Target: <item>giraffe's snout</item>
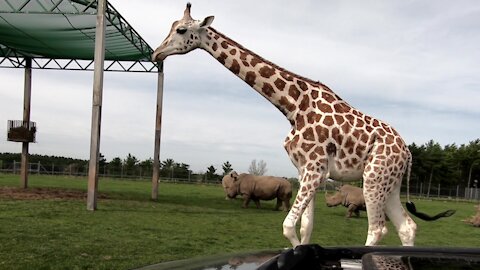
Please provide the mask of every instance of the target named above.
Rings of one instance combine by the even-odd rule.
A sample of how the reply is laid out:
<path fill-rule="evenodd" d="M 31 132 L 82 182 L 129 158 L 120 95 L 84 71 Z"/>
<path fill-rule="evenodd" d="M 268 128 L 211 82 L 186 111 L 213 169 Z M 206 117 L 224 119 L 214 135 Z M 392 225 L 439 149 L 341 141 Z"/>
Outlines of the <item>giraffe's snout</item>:
<path fill-rule="evenodd" d="M 166 55 L 162 53 L 163 48 L 162 47 L 164 46 L 160 46 L 160 47 L 156 49 L 152 55 L 152 59 L 151 57 L 152 62 L 156 62 L 163 61 L 166 57 Z"/>

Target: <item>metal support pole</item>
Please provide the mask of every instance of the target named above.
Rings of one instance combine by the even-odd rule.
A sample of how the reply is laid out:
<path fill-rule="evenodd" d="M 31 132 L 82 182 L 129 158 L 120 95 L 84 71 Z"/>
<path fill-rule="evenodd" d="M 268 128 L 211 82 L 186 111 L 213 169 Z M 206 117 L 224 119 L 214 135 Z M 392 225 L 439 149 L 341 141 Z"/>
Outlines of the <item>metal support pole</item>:
<path fill-rule="evenodd" d="M 161 132 L 162 113 L 163 95 L 164 74 L 163 71 L 163 62 L 158 63 L 158 72 L 157 93 L 156 116 L 155 126 L 154 159 L 153 163 L 152 184 L 152 189 L 151 200 L 157 200 L 158 198 L 159 175 L 160 159 L 160 154 Z"/>
<path fill-rule="evenodd" d="M 106 25 L 105 20 L 106 0 L 98 0 L 96 22 L 95 48 L 94 57 L 94 75 L 93 90 L 92 113 L 91 134 L 90 155 L 88 179 L 87 209 L 92 211 L 97 209 L 98 170 L 98 166 L 100 143 L 101 119 L 102 104 L 103 82 L 104 63 L 105 51 L 105 31 Z"/>
<path fill-rule="evenodd" d="M 26 63 L 24 81 L 24 96 L 23 121 L 24 121 L 23 125 L 26 125 L 27 129 L 30 130 L 29 124 L 30 122 L 30 116 L 31 94 L 31 84 L 32 68 L 31 70 L 32 62 L 32 58 L 25 58 Z M 25 189 L 28 187 L 28 179 L 29 151 L 29 142 L 22 142 L 21 168 L 20 173 L 21 187 Z"/>

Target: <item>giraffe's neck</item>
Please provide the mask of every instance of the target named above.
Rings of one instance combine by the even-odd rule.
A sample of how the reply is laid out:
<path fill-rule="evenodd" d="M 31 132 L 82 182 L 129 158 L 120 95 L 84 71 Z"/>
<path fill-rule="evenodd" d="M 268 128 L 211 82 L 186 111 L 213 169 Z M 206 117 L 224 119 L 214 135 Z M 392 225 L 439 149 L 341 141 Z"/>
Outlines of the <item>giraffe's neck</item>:
<path fill-rule="evenodd" d="M 311 96 L 322 96 L 325 92 L 334 97 L 339 99 L 330 89 L 322 84 L 300 76 L 286 70 L 266 60 L 210 27 L 209 26 L 202 48 L 209 53 L 233 73 L 243 80 L 278 108 L 286 117 L 293 126 L 298 114 L 304 112 L 309 107 L 312 100 Z"/>

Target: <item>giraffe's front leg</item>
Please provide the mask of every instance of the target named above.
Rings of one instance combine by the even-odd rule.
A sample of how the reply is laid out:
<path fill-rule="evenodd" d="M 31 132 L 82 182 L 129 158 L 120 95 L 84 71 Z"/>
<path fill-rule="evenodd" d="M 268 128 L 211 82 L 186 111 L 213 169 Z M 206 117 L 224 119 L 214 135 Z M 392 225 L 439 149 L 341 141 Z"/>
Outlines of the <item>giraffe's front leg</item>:
<path fill-rule="evenodd" d="M 295 201 L 287 216 L 283 222 L 283 235 L 289 240 L 293 247 L 295 247 L 301 244 L 305 244 L 309 242 L 313 226 L 313 218 L 314 204 L 313 199 L 315 195 L 315 190 L 318 184 L 321 181 L 317 180 L 318 182 L 316 184 L 303 182 L 300 183 L 300 188 L 295 199 Z M 302 222 L 300 232 L 302 238 L 302 242 L 300 242 L 297 236 L 296 229 L 296 225 L 301 216 L 302 218 Z"/>
<path fill-rule="evenodd" d="M 308 244 L 310 241 L 311 236 L 313 228 L 314 213 L 315 201 L 315 193 L 314 193 L 312 198 L 309 203 L 306 209 L 303 213 L 301 219 L 300 236 L 301 234 L 301 244 Z"/>
<path fill-rule="evenodd" d="M 289 212 L 283 223 L 283 235 L 289 240 L 293 247 L 300 245 L 300 242 L 298 238 L 295 230 L 296 226 L 296 222 L 297 222 L 300 215 L 296 208 L 292 207 Z"/>

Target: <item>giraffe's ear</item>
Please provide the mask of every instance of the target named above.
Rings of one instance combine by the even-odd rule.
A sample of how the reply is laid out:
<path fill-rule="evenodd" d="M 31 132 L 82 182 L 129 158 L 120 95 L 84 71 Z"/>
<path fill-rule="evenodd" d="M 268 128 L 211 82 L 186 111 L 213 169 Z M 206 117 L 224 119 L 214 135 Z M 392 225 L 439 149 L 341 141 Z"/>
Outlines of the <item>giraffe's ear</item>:
<path fill-rule="evenodd" d="M 206 17 L 200 24 L 200 27 L 203 28 L 209 27 L 213 21 L 214 20 L 214 16 L 210 16 Z"/>

